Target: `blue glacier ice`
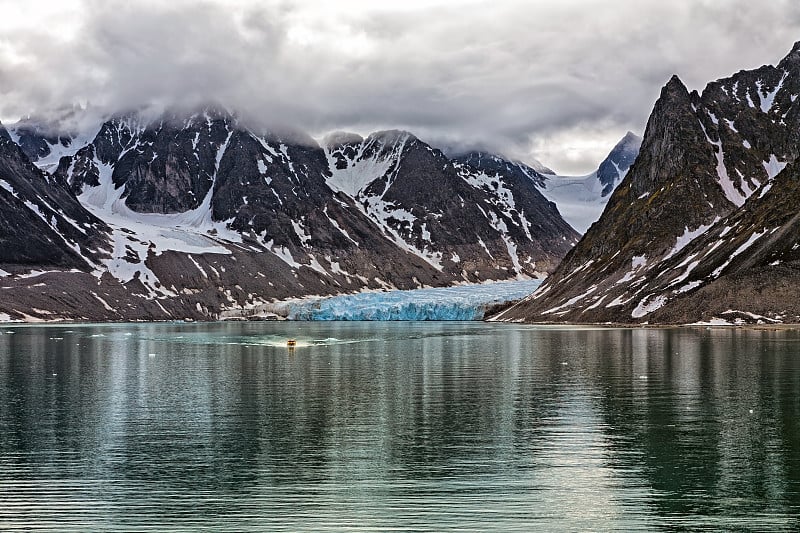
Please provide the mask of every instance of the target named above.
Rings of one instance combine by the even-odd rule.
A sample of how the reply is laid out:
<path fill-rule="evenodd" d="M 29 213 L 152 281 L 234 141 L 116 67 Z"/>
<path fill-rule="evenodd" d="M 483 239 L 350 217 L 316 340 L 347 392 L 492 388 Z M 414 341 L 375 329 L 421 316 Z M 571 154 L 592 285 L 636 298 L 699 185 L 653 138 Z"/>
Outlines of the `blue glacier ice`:
<path fill-rule="evenodd" d="M 443 288 L 428 288 L 412 290 L 364 293 L 287 302 L 283 313 L 289 320 L 307 320 L 322 321 L 331 320 L 400 321 L 435 320 L 481 320 L 488 306 L 522 298 L 534 292 L 539 286 L 542 280 L 523 280 L 519 281 L 499 282 Z"/>

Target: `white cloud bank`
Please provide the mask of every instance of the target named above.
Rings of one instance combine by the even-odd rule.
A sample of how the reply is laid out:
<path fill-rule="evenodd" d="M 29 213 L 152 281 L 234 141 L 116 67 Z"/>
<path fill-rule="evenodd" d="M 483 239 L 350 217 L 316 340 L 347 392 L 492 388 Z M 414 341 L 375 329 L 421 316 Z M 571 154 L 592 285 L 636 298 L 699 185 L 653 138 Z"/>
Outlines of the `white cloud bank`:
<path fill-rule="evenodd" d="M 800 35 L 800 4 L 787 0 L 769 2 L 690 0 L 667 3 L 641 0 L 599 1 L 533 1 L 511 0 L 438 1 L 406 0 L 397 3 L 356 0 L 331 2 L 297 1 L 155 1 L 83 0 L 50 2 L 42 0 L 0 0 L 0 117 L 7 120 L 31 113 L 43 113 L 76 102 L 90 102 L 95 110 L 117 110 L 142 105 L 216 101 L 268 125 L 290 124 L 317 135 L 336 128 L 366 133 L 381 128 L 405 128 L 440 146 L 481 146 L 521 158 L 532 154 L 562 173 L 590 172 L 627 129 L 641 133 L 659 89 L 675 72 L 692 88 L 742 69 L 779 61 Z"/>

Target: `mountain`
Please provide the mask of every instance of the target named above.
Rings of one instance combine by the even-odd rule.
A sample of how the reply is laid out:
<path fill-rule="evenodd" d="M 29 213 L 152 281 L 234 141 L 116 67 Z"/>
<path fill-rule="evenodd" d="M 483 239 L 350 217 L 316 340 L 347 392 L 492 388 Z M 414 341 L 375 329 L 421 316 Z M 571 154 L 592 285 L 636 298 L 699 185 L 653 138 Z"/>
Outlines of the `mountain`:
<path fill-rule="evenodd" d="M 526 166 L 532 169 L 539 174 L 546 175 L 554 175 L 557 173 L 551 169 L 543 164 L 535 158 L 529 158 L 528 163 L 527 161 Z"/>
<path fill-rule="evenodd" d="M 795 103 L 800 91 L 800 43 L 776 66 L 764 66 L 707 84 L 701 95 L 690 91 L 674 76 L 663 89 L 649 119 L 638 158 L 611 197 L 601 217 L 535 294 L 497 317 L 501 320 L 644 323 L 727 322 L 799 322 L 800 312 L 794 289 L 800 281 L 798 267 L 800 195 L 798 164 L 800 128 L 800 108 Z"/>
<path fill-rule="evenodd" d="M 12 140 L 18 144 L 27 157 L 44 171 L 51 172 L 56 167 L 61 157 L 72 153 L 92 140 L 97 132 L 97 127 L 85 127 L 84 123 L 89 120 L 86 115 L 86 109 L 75 106 L 59 109 L 51 116 L 47 117 L 27 116 L 15 123 L 7 126 L 7 131 Z"/>
<path fill-rule="evenodd" d="M 213 318 L 224 310 L 248 307 L 296 296 L 347 293 L 368 289 L 411 288 L 500 279 L 540 277 L 553 270 L 579 237 L 537 189 L 539 175 L 496 157 L 474 155 L 451 159 L 406 131 L 385 131 L 363 138 L 350 134 L 331 135 L 321 145 L 300 132 L 277 134 L 248 127 L 238 117 L 212 105 L 196 111 L 171 110 L 152 119 L 139 112 L 120 113 L 85 131 L 53 133 L 53 126 L 25 120 L 3 136 L 10 154 L 1 157 L 27 169 L 23 182 L 45 181 L 55 191 L 36 189 L 41 198 L 58 193 L 61 203 L 49 202 L 56 214 L 77 221 L 91 238 L 69 262 L 66 258 L 39 275 L 41 257 L 53 255 L 46 249 L 26 262 L 33 273 L 5 267 L 24 258 L 26 237 L 41 232 L 34 226 L 21 228 L 0 265 L 11 274 L 0 279 L 6 297 L 0 303 L 0 316 L 108 320 L 128 319 Z M 52 296 L 64 286 L 95 301 L 87 307 L 83 298 L 71 302 Z M 60 224 L 57 236 L 73 237 Z M 8 220 L 21 216 L 9 209 Z"/>
<path fill-rule="evenodd" d="M 585 232 L 600 216 L 614 189 L 619 185 L 638 155 L 642 139 L 629 131 L 615 146 L 595 171 L 585 176 L 561 176 L 557 175 L 547 176 L 542 185 L 542 193 L 550 200 L 556 203 L 565 220 L 580 232 Z"/>
<path fill-rule="evenodd" d="M 4 127 L 0 124 L 0 244 L 0 261 L 7 274 L 25 270 L 32 266 L 88 270 L 109 252 L 105 239 L 106 227 L 82 207 L 62 182 L 44 173 L 31 163 L 20 146 L 13 142 L 11 136 Z"/>
<path fill-rule="evenodd" d="M 561 218 L 556 208 L 541 195 L 536 187 L 540 176 L 532 171 L 525 173 L 518 165 L 500 158 L 474 153 L 463 155 L 452 160 L 407 132 L 387 131 L 377 133 L 359 141 L 353 136 L 338 136 L 327 141 L 326 150 L 331 172 L 328 183 L 332 189 L 352 198 L 362 212 L 399 246 L 423 258 L 435 268 L 449 271 L 468 281 L 477 281 L 498 270 L 506 271 L 516 276 L 552 271 L 560 260 L 557 256 L 566 252 L 577 239 L 577 234 Z"/>
<path fill-rule="evenodd" d="M 629 131 L 614 147 L 605 160 L 601 163 L 596 172 L 596 177 L 602 186 L 601 197 L 608 197 L 622 180 L 638 155 L 642 141 L 640 137 Z"/>

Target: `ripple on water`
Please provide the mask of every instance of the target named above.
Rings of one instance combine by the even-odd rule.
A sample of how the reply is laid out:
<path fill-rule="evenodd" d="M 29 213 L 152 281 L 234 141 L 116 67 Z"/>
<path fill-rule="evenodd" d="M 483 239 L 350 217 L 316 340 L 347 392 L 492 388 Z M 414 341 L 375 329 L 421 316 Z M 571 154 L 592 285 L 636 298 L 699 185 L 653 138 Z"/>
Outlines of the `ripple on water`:
<path fill-rule="evenodd" d="M 132 325 L 20 328 L 0 342 L 0 531 L 186 531 L 207 530 L 342 531 L 721 530 L 796 530 L 798 525 L 800 424 L 796 411 L 800 361 L 793 350 L 797 333 L 609 330 L 488 326 L 487 324 L 322 324 Z M 294 337 L 303 348 L 290 357 L 284 343 Z M 81 339 L 81 346 L 49 338 Z"/>

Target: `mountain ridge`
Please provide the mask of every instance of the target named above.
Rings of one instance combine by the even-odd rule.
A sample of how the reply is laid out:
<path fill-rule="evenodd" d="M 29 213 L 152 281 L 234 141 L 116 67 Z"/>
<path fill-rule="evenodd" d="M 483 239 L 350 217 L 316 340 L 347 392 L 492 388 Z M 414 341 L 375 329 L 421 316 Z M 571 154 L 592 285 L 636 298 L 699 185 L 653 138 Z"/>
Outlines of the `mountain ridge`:
<path fill-rule="evenodd" d="M 650 117 L 639 155 L 625 178 L 612 195 L 604 213 L 536 293 L 496 319 L 555 322 L 679 323 L 694 322 L 800 322 L 796 305 L 787 298 L 786 282 L 797 278 L 793 248 L 797 246 L 796 203 L 800 199 L 791 179 L 796 176 L 797 142 L 800 131 L 800 110 L 794 104 L 800 90 L 800 56 L 797 44 L 777 67 L 767 65 L 709 83 L 702 93 L 689 92 L 676 75 L 665 85 Z M 757 296 L 747 280 L 758 281 Z"/>
<path fill-rule="evenodd" d="M 250 130 L 233 114 L 212 107 L 186 114 L 174 113 L 154 118 L 135 113 L 119 113 L 99 126 L 95 137 L 79 147 L 77 134 L 67 145 L 50 145 L 51 152 L 39 158 L 53 174 L 35 170 L 57 185 L 94 219 L 106 252 L 75 272 L 65 268 L 38 273 L 29 284 L 23 272 L 1 278 L 7 297 L 0 304 L 0 313 L 13 318 L 128 319 L 212 318 L 225 310 L 247 307 L 291 296 L 346 293 L 366 289 L 411 288 L 500 279 L 540 277 L 552 269 L 579 237 L 561 218 L 556 208 L 540 194 L 533 180 L 480 169 L 452 159 L 408 133 L 395 130 L 377 132 L 366 139 L 346 135 L 334 151 L 296 132 L 282 135 Z M 337 186 L 337 178 L 351 166 L 369 170 L 361 186 L 351 190 Z M 72 300 L 54 295 L 60 286 L 68 286 L 97 302 L 87 311 L 85 297 Z M 51 159 L 60 156 L 54 168 Z"/>

